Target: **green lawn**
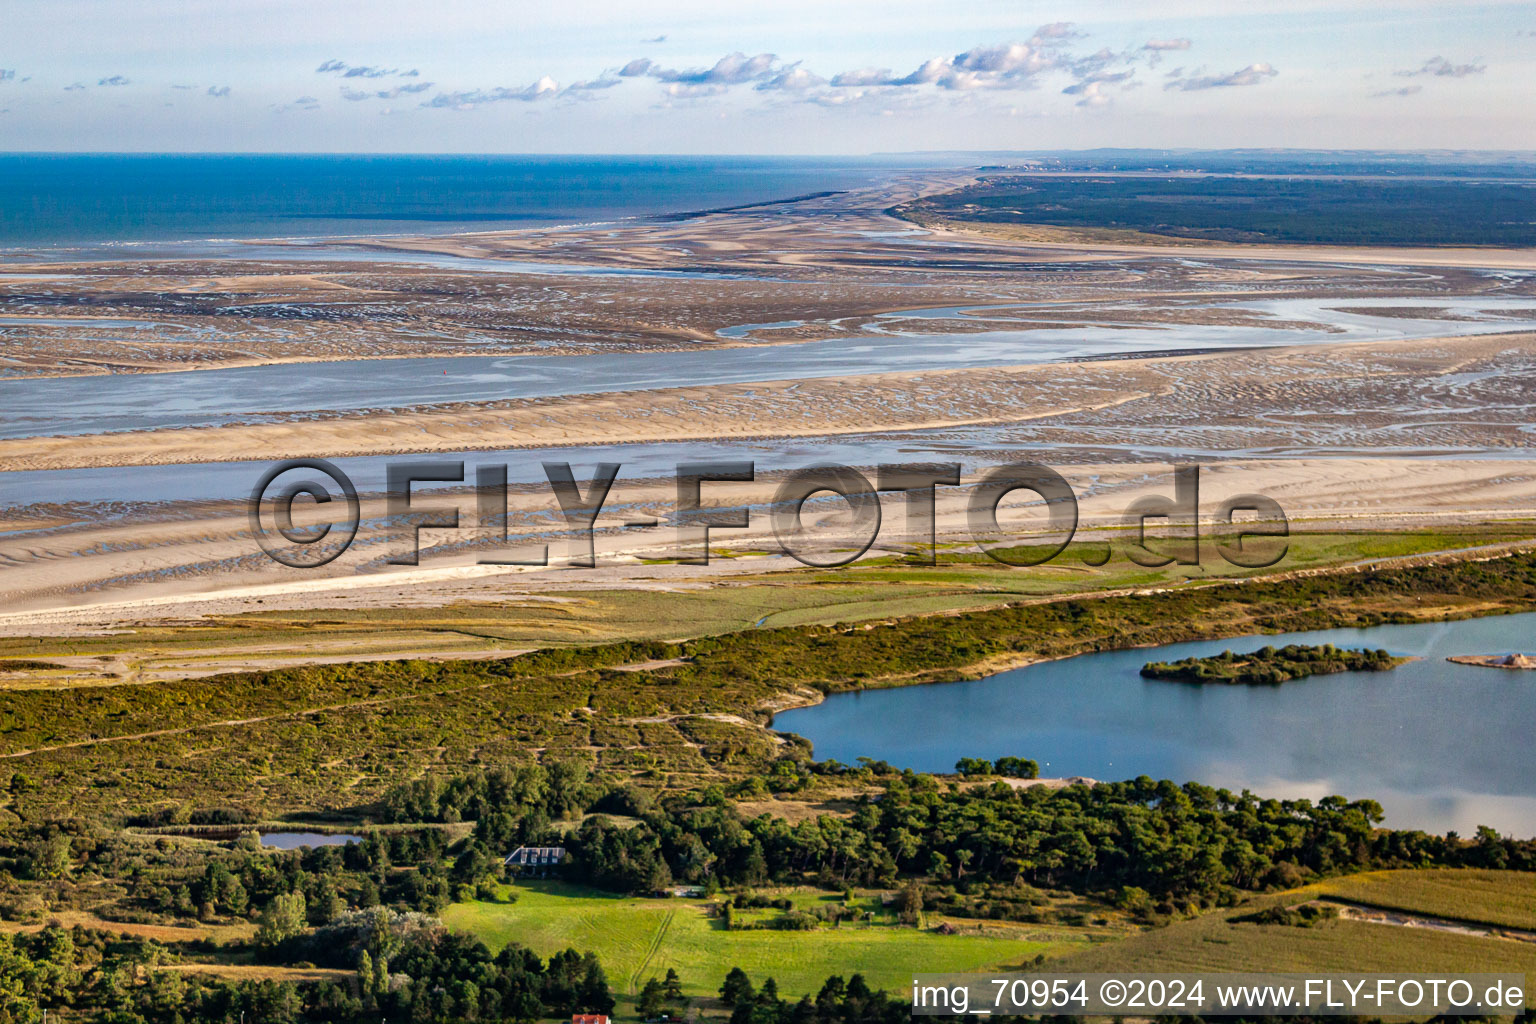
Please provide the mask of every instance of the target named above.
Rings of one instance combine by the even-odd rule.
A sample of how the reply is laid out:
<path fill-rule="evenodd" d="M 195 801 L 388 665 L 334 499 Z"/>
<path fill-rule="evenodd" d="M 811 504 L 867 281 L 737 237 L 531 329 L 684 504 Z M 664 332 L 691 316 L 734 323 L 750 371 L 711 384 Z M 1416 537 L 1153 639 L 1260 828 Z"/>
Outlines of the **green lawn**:
<path fill-rule="evenodd" d="M 1051 956 L 1087 944 L 1084 933 L 984 922 L 955 922 L 963 931 L 955 936 L 884 923 L 824 928 L 811 932 L 761 930 L 727 931 L 706 914 L 703 900 L 619 897 L 586 888 L 555 883 L 534 883 L 511 888 L 518 898 L 514 904 L 475 902 L 450 906 L 442 916 L 450 928 L 472 933 L 496 949 L 515 941 L 544 956 L 568 947 L 596 952 L 616 993 L 632 993 L 651 976 L 662 977 L 668 967 L 676 968 L 688 996 L 713 996 L 731 967 L 740 966 L 756 983 L 773 976 L 785 997 L 814 994 L 829 975 L 861 973 L 873 987 L 906 992 L 913 972 L 977 970 L 992 967 L 1017 967 L 1041 954 Z M 815 901 L 812 895 L 796 895 L 798 906 Z"/>

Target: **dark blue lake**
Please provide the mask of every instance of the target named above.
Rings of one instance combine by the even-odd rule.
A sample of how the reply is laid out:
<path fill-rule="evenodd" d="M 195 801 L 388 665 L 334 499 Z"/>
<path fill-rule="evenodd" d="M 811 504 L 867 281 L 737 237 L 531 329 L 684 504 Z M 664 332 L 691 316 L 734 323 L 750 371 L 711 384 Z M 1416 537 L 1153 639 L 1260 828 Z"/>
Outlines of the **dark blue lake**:
<path fill-rule="evenodd" d="M 1451 622 L 1286 634 L 1100 653 L 1026 667 L 979 680 L 833 695 L 820 705 L 780 713 L 773 727 L 811 739 L 817 756 L 851 763 L 862 755 L 925 772 L 952 771 L 958 758 L 1015 755 L 1037 759 L 1043 776 L 1119 780 L 1145 775 L 1282 797 L 1315 799 L 1332 794 L 1379 800 L 1390 826 L 1470 833 L 1481 823 L 1521 836 L 1536 835 L 1536 672 L 1457 665 L 1444 660 L 1451 655 L 1501 653 L 1536 648 L 1536 613 Z M 1144 663 L 1294 642 L 1377 648 L 1421 658 L 1388 672 L 1317 676 L 1276 687 L 1198 686 L 1140 678 Z"/>

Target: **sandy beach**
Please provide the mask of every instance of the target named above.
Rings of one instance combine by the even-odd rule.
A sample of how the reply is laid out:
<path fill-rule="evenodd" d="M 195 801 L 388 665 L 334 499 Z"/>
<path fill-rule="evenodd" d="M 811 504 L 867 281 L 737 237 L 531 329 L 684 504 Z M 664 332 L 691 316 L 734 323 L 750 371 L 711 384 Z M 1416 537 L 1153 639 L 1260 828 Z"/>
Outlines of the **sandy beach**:
<path fill-rule="evenodd" d="M 715 500 L 758 506 L 752 527 L 716 539 L 738 555 L 705 570 L 673 563 L 677 541 L 672 528 L 627 529 L 628 518 L 669 519 L 676 495 L 671 480 L 630 470 L 617 480 L 597 532 L 598 569 L 563 571 L 569 543 L 547 487 L 520 483 L 509 492 L 508 534 L 551 543 L 550 569 L 476 564 L 501 542 L 478 523 L 471 494 L 455 493 L 465 530 L 427 536 L 420 566 L 388 565 L 383 499 L 365 489 L 360 537 L 347 554 L 319 571 L 291 570 L 269 561 L 251 539 L 245 505 L 234 493 L 171 502 L 153 494 L 50 502 L 16 491 L 0 515 L 5 632 L 69 629 L 275 608 L 384 607 L 527 599 L 560 588 L 705 588 L 765 574 L 791 579 L 804 567 L 775 551 L 766 505 L 785 471 L 827 456 L 867 468 L 891 458 L 961 461 L 968 481 L 989 465 L 1026 458 L 1059 466 L 1079 495 L 1084 528 L 1112 528 L 1138 495 L 1168 492 L 1172 462 L 1203 461 L 1205 505 L 1242 492 L 1271 495 L 1301 527 L 1388 530 L 1513 521 L 1536 514 L 1536 465 L 1526 458 L 1536 394 L 1536 331 L 1500 328 L 1536 308 L 1529 279 L 1488 274 L 1505 256 L 1483 252 L 1075 246 L 978 234 L 927 233 L 884 212 L 897 202 L 967 180 L 961 172 L 902 177 L 877 188 L 749 209 L 610 226 L 340 242 L 327 246 L 237 245 L 221 258 L 36 266 L 0 285 L 0 326 L 12 375 L 132 373 L 249 364 L 515 353 L 590 356 L 685 348 L 699 361 L 720 350 L 872 336 L 898 356 L 909 332 L 956 347 L 1005 329 L 1019 335 L 1132 327 L 1150 331 L 1141 351 L 1042 362 L 790 376 L 701 384 L 661 379 L 602 393 L 582 392 L 580 378 L 539 397 L 236 414 L 229 423 L 0 439 L 0 459 L 9 471 L 174 471 L 176 465 L 249 463 L 252 484 L 266 462 L 289 458 L 431 455 L 536 449 L 580 461 L 588 446 L 647 445 L 685 460 L 691 444 L 749 444 L 760 467 L 755 485 L 714 485 Z M 1317 343 L 1157 352 L 1157 334 L 1193 330 L 1315 335 Z M 1363 299 L 1375 331 L 1415 317 L 1428 336 L 1331 341 L 1338 316 L 1359 323 Z M 969 546 L 962 487 L 940 495 L 935 523 L 940 544 Z M 887 526 L 868 557 L 903 548 L 895 497 L 885 498 Z M 1304 299 L 1313 313 L 1298 323 L 1248 307 Z M 840 513 L 828 507 L 813 519 L 835 537 Z"/>

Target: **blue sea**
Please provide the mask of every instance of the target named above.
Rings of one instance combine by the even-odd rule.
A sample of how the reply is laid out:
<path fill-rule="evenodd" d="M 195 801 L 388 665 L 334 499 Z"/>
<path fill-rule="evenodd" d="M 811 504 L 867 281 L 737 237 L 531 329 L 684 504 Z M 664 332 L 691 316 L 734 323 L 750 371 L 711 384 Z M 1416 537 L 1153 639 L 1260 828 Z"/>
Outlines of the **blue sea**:
<path fill-rule="evenodd" d="M 884 177 L 899 165 L 894 158 L 580 157 L 539 156 L 87 155 L 0 154 L 0 250 L 191 240 L 451 232 L 597 222 L 739 205 L 860 186 Z"/>

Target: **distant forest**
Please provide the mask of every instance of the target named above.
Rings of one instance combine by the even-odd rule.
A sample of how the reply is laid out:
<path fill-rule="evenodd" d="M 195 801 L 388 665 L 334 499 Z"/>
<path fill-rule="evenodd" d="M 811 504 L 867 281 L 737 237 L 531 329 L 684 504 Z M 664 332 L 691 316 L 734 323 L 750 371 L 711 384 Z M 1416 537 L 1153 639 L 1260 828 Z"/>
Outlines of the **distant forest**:
<path fill-rule="evenodd" d="M 914 201 L 892 212 L 920 222 L 932 219 L 1125 231 L 1218 242 L 1400 246 L 1536 247 L 1536 182 L 1366 178 L 1216 177 L 1212 176 L 1122 177 L 1085 175 L 1068 177 L 999 176 L 959 191 Z"/>

